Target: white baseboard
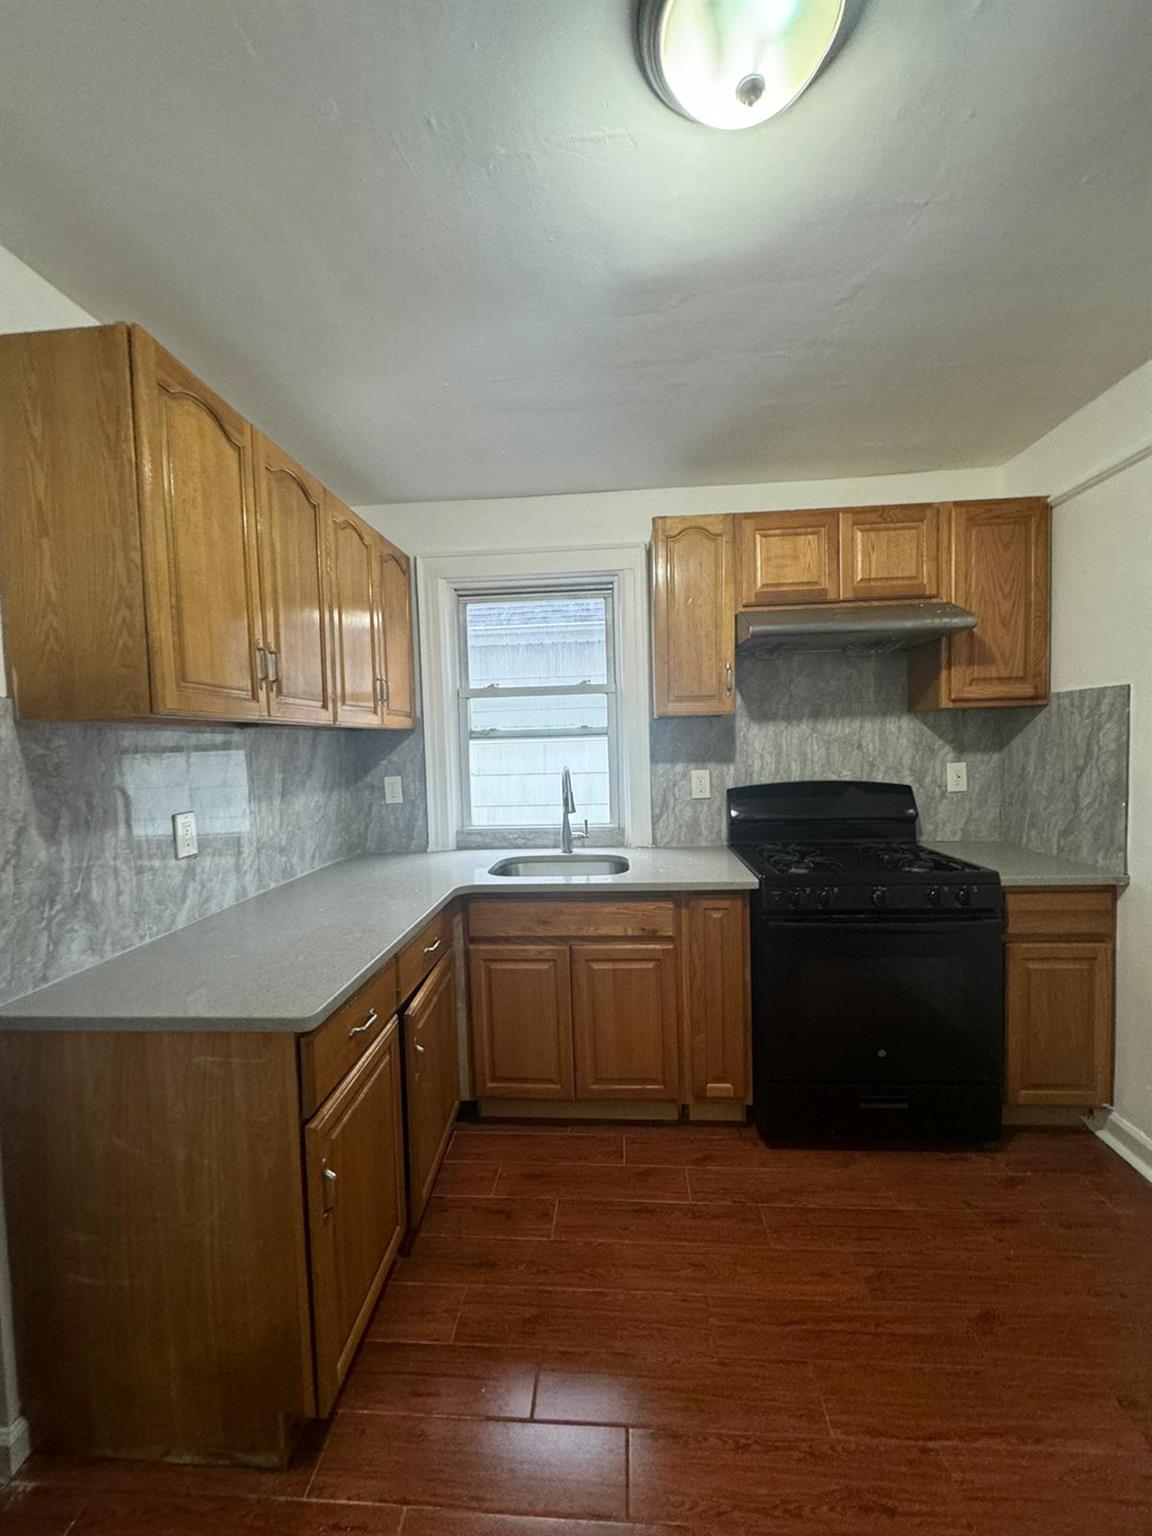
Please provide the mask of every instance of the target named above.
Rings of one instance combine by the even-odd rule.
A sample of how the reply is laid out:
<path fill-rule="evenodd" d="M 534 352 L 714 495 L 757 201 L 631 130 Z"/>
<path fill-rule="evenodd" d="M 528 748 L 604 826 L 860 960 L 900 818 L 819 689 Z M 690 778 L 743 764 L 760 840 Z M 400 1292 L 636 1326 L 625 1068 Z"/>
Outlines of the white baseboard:
<path fill-rule="evenodd" d="M 1147 1180 L 1152 1182 L 1152 1138 L 1113 1110 L 1103 1110 L 1087 1119 L 1088 1126 L 1103 1142 L 1133 1167 Z"/>
<path fill-rule="evenodd" d="M 13 1477 L 31 1453 L 30 1435 L 28 1423 L 22 1416 L 9 1424 L 0 1426 L 0 1479 Z"/>

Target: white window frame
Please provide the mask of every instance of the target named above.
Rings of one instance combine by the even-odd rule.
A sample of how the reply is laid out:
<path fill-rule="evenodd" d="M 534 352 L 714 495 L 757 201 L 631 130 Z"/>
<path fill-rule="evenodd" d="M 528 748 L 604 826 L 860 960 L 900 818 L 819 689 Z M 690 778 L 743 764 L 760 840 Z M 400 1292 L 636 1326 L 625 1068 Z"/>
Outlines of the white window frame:
<path fill-rule="evenodd" d="M 522 587 L 568 590 L 582 581 L 612 588 L 613 598 L 619 777 L 618 811 L 624 846 L 650 846 L 652 837 L 649 738 L 650 704 L 648 657 L 647 556 L 643 546 L 612 547 L 418 557 L 416 562 L 430 851 L 455 849 L 461 828 L 463 745 L 458 704 L 461 677 L 458 616 L 458 594 Z M 493 847 L 500 847 L 503 829 L 491 828 Z M 560 807 L 557 789 L 556 842 L 559 838 Z M 517 829 L 507 829 L 507 838 L 515 839 Z"/>

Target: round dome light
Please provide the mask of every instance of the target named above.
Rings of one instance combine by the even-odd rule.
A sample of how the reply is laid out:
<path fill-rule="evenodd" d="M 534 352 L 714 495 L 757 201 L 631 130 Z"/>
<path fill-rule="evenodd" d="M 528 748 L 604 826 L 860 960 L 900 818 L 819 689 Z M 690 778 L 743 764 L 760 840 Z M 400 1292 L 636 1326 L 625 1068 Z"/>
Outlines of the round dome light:
<path fill-rule="evenodd" d="M 756 126 L 789 107 L 812 81 L 831 48 L 843 18 L 844 0 L 641 0 L 638 16 L 640 54 L 651 85 L 666 104 L 684 116 L 710 127 L 732 130 Z"/>

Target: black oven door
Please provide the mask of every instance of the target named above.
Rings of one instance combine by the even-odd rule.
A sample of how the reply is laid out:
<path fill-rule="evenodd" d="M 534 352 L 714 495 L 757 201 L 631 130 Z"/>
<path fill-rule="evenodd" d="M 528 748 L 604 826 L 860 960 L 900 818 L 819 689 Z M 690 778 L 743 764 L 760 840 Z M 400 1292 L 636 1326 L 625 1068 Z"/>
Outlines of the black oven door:
<path fill-rule="evenodd" d="M 754 1068 L 758 1091 L 768 1084 L 884 1085 L 1001 1083 L 1003 1044 L 1003 931 L 1000 917 L 957 918 L 944 921 L 896 917 L 771 919 L 757 926 L 753 983 Z"/>

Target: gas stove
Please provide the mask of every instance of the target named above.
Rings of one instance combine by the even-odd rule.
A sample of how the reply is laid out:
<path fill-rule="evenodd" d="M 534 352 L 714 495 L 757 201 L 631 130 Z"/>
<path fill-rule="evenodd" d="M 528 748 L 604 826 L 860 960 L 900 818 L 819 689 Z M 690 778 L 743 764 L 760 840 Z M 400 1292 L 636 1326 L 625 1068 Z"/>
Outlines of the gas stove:
<path fill-rule="evenodd" d="M 759 877 L 758 918 L 752 927 L 753 1103 L 756 1124 L 766 1139 L 779 1142 L 987 1141 L 999 1132 L 1003 1041 L 1003 898 L 997 873 L 924 847 L 916 839 L 916 801 L 908 785 L 844 781 L 745 786 L 728 791 L 729 846 Z"/>
<path fill-rule="evenodd" d="M 918 913 L 999 913 L 1004 905 L 997 873 L 922 846 L 915 837 L 916 809 L 910 786 L 823 781 L 746 787 L 729 791 L 729 846 L 761 880 L 761 909 L 768 912 L 861 913 L 876 911 Z"/>

